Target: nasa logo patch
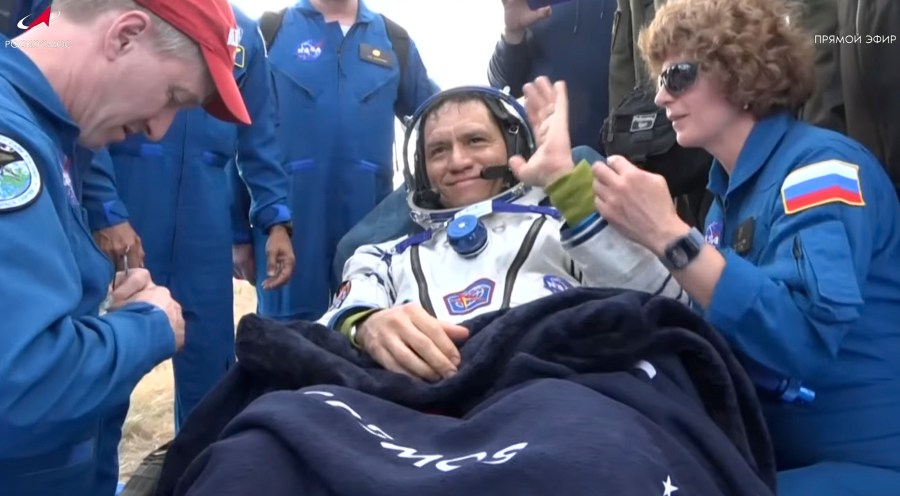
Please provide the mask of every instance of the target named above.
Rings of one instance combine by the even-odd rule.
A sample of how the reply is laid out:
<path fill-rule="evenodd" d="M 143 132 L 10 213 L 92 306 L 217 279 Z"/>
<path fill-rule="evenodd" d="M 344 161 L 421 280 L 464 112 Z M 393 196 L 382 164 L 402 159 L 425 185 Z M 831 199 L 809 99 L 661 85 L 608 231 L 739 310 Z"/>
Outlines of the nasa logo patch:
<path fill-rule="evenodd" d="M 567 281 L 559 276 L 551 275 L 545 275 L 543 278 L 544 287 L 552 293 L 560 293 L 569 289 L 573 288 L 572 284 Z"/>
<path fill-rule="evenodd" d="M 17 210 L 26 207 L 36 200 L 42 190 L 42 179 L 39 171 L 33 159 L 24 147 L 10 137 L 0 135 L 0 212 Z"/>
<path fill-rule="evenodd" d="M 322 55 L 322 43 L 314 40 L 306 40 L 297 48 L 297 58 L 302 61 L 315 61 Z"/>
<path fill-rule="evenodd" d="M 450 315 L 463 315 L 471 312 L 477 309 L 490 305 L 494 292 L 495 286 L 495 282 L 489 279 L 484 278 L 476 281 L 461 291 L 455 293 L 451 293 L 443 297 L 447 309 Z"/>
<path fill-rule="evenodd" d="M 706 228 L 705 235 L 705 242 L 715 247 L 719 247 L 721 239 L 722 231 L 722 223 L 718 221 L 714 221 Z"/>

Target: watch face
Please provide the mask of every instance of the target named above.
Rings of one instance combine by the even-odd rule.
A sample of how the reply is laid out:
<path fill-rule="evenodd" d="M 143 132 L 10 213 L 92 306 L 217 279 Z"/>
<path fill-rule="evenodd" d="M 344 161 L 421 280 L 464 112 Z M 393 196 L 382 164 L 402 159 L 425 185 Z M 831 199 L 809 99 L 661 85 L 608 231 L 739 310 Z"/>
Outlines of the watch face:
<path fill-rule="evenodd" d="M 675 249 L 671 254 L 670 259 L 674 266 L 678 267 L 682 267 L 686 265 L 690 261 L 687 255 L 684 250 L 680 249 Z"/>

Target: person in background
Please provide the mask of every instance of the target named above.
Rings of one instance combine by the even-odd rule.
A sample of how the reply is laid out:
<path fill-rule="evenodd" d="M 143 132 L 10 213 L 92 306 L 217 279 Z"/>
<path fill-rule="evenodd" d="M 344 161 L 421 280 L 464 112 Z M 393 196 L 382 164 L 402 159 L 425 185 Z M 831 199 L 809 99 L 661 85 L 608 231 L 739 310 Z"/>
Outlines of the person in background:
<path fill-rule="evenodd" d="M 900 58 L 900 3 L 892 0 L 837 0 L 837 33 L 844 41 L 836 44 L 839 49 L 838 62 L 847 134 L 870 149 L 885 167 L 896 191 L 900 196 L 900 90 L 900 67 L 897 63 Z"/>
<path fill-rule="evenodd" d="M 401 27 L 368 8 L 362 0 L 301 0 L 284 11 L 268 51 L 277 99 L 277 137 L 285 151 L 285 166 L 290 178 L 289 204 L 294 218 L 293 246 L 298 265 L 288 284 L 278 289 L 264 288 L 257 275 L 258 314 L 275 319 L 317 319 L 326 311 L 335 288 L 331 286 L 330 274 L 337 243 L 343 235 L 393 190 L 393 150 L 395 117 L 410 116 L 420 104 L 437 91 L 436 85 L 430 80 L 415 44 Z M 263 265 L 264 232 L 253 228 L 252 240 L 257 266 Z M 240 210 L 246 203 L 246 188 L 236 188 L 238 195 L 233 205 Z M 402 38 L 406 54 L 397 48 Z M 234 218 L 246 218 L 245 212 L 239 211 Z"/>
<path fill-rule="evenodd" d="M 53 4 L 67 15 L 52 19 L 52 27 L 37 26 L 13 38 L 14 45 L 0 50 L 0 239 L 0 312 L 4 319 L 0 340 L 0 483 L 3 493 L 27 496 L 63 493 L 76 496 L 108 496 L 115 493 L 118 475 L 117 452 L 130 395 L 142 376 L 177 352 L 184 340 L 184 323 L 180 306 L 165 288 L 154 284 L 148 271 L 140 268 L 118 274 L 91 237 L 76 188 L 95 151 L 134 132 L 144 132 L 154 139 L 163 137 L 178 109 L 201 105 L 220 119 L 248 123 L 250 119 L 231 73 L 234 51 L 227 41 L 237 28 L 231 9 L 225 0 L 56 0 Z"/>
<path fill-rule="evenodd" d="M 609 112 L 610 47 L 613 22 L 616 6 L 615 0 L 569 0 L 535 10 L 530 9 L 528 0 L 502 0 L 504 15 L 504 30 L 489 63 L 488 78 L 490 85 L 496 88 L 508 87 L 515 98 L 522 97 L 523 85 L 542 75 L 554 80 L 566 81 L 571 102 L 570 127 L 572 145 L 596 147 L 603 122 Z"/>
<path fill-rule="evenodd" d="M 639 50 L 638 37 L 642 28 L 649 24 L 659 9 L 666 4 L 668 0 L 618 0 L 611 43 L 609 81 L 611 113 L 637 94 L 641 95 L 649 106 L 655 92 L 655 82 L 649 76 Z M 712 157 L 702 149 L 685 150 L 676 143 L 670 153 L 641 165 L 644 169 L 664 176 L 673 195 L 679 215 L 688 223 L 703 228 L 705 216 L 713 199 L 706 188 Z M 810 96 L 798 112 L 798 116 L 807 122 L 841 132 L 845 132 L 839 72 L 836 66 L 838 45 L 823 42 L 815 44 L 816 85 Z M 813 35 L 833 33 L 837 23 L 837 0 L 799 0 L 799 7 L 793 17 Z M 616 154 L 616 150 L 605 150 L 610 155 Z M 642 143 L 651 143 L 644 137 Z"/>
<path fill-rule="evenodd" d="M 603 218 L 629 238 L 659 255 L 708 321 L 731 343 L 759 385 L 776 450 L 779 495 L 900 495 L 900 326 L 900 205 L 882 164 L 863 145 L 843 135 L 797 120 L 796 113 L 812 92 L 815 77 L 813 37 L 796 22 L 797 14 L 782 0 L 678 0 L 663 7 L 640 37 L 640 49 L 651 75 L 659 81 L 656 103 L 665 108 L 683 147 L 703 147 L 715 157 L 708 187 L 715 197 L 703 233 L 689 227 L 675 214 L 664 179 L 639 169 L 620 156 L 594 166 L 595 206 Z"/>
<path fill-rule="evenodd" d="M 291 240 L 291 213 L 287 203 L 288 179 L 283 167 L 283 155 L 275 136 L 274 101 L 270 86 L 270 72 L 263 42 L 255 22 L 238 9 L 233 9 L 239 28 L 230 40 L 236 47 L 233 73 L 253 122 L 249 126 L 218 121 L 198 108 L 179 112 L 165 136 L 158 143 L 138 134 L 108 147 L 114 166 L 115 189 L 107 193 L 103 204 L 117 205 L 124 217 L 129 218 L 143 239 L 147 267 L 158 283 L 169 288 L 183 307 L 186 324 L 186 345 L 173 362 L 175 381 L 175 425 L 176 431 L 194 407 L 234 363 L 233 268 L 232 248 L 233 236 L 226 171 L 229 163 L 235 163 L 252 199 L 249 219 L 265 236 L 262 285 L 267 290 L 287 284 L 295 263 Z M 177 105 L 184 96 L 172 93 L 173 105 Z"/>

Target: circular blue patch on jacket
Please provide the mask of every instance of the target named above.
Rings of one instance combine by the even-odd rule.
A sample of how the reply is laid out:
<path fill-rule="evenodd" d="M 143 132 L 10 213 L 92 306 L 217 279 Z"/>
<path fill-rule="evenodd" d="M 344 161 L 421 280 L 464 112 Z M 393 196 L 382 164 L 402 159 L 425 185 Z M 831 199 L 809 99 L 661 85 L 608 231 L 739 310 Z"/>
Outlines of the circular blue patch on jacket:
<path fill-rule="evenodd" d="M 39 171 L 33 159 L 24 147 L 10 137 L 0 135 L 0 212 L 15 210 L 31 204 L 39 195 L 42 183 Z"/>

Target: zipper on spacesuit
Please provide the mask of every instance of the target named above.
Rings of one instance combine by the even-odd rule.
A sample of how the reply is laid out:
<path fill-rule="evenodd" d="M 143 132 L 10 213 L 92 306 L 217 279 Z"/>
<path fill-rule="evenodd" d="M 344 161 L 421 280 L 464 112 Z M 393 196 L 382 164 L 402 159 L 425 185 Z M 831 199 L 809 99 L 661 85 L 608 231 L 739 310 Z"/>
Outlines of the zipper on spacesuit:
<path fill-rule="evenodd" d="M 410 253 L 413 273 L 415 279 L 419 290 L 419 298 L 424 308 L 431 316 L 436 317 L 434 309 L 430 299 L 427 283 L 425 279 L 421 264 L 419 252 L 419 245 L 414 245 L 411 249 Z"/>
<path fill-rule="evenodd" d="M 542 227 L 546 220 L 546 216 L 542 216 L 536 219 L 527 233 L 520 249 L 513 261 L 507 274 L 505 282 L 503 299 L 501 309 L 507 309 L 509 306 L 516 278 L 519 271 L 529 255 L 541 230 Z"/>

